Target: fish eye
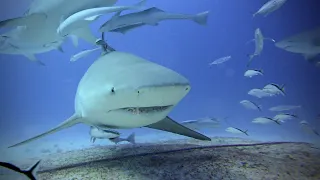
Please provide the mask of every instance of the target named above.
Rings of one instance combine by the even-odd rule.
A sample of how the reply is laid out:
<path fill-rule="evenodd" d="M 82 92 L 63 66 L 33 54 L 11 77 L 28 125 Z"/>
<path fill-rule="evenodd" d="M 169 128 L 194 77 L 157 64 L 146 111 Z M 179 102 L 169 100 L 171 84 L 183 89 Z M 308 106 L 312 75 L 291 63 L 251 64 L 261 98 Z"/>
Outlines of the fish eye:
<path fill-rule="evenodd" d="M 189 90 L 188 86 L 185 90 L 187 90 L 185 91 Z"/>
<path fill-rule="evenodd" d="M 112 87 L 111 92 L 114 93 L 115 93 L 114 87 Z"/>

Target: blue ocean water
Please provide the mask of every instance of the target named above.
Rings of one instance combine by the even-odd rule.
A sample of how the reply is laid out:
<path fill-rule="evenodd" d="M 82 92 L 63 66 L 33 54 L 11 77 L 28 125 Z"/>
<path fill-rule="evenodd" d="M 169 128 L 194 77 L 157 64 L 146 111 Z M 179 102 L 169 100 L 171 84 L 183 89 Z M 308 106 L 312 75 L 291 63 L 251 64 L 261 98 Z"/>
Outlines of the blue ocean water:
<path fill-rule="evenodd" d="M 183 20 L 163 21 L 158 27 L 145 26 L 123 35 L 114 33 L 107 33 L 107 41 L 117 50 L 132 53 L 174 70 L 189 79 L 192 87 L 190 92 L 170 114 L 173 119 L 180 122 L 185 120 L 196 119 L 208 116 L 221 118 L 228 117 L 228 122 L 221 122 L 221 127 L 202 131 L 211 136 L 232 136 L 245 137 L 241 135 L 236 135 L 225 132 L 225 128 L 231 125 L 243 129 L 248 129 L 250 136 L 245 138 L 258 139 L 268 141 L 298 141 L 319 142 L 319 136 L 308 134 L 302 131 L 299 124 L 300 120 L 307 120 L 311 124 L 320 131 L 320 120 L 315 118 L 320 112 L 320 69 L 309 63 L 300 55 L 287 52 L 275 47 L 273 43 L 266 41 L 262 54 L 253 60 L 252 67 L 264 69 L 264 76 L 248 79 L 243 76 L 248 59 L 247 55 L 254 52 L 254 44 L 245 44 L 254 37 L 254 30 L 260 27 L 265 37 L 273 38 L 277 41 L 294 34 L 319 26 L 320 22 L 316 0 L 288 1 L 283 7 L 266 17 L 258 16 L 252 19 L 252 15 L 265 1 L 241 0 L 201 0 L 186 1 L 182 0 L 169 1 L 147 0 L 147 6 L 154 6 L 170 12 L 193 14 L 209 10 L 210 13 L 207 26 L 200 26 L 191 21 Z M 64 53 L 53 51 L 37 55 L 38 59 L 46 63 L 45 67 L 40 66 L 19 55 L 0 55 L 0 74 L 1 89 L 0 98 L 2 102 L 0 106 L 0 139 L 4 146 L 33 136 L 55 126 L 73 114 L 74 108 L 74 98 L 78 82 L 87 69 L 99 55 L 99 51 L 85 58 L 73 63 L 69 62 L 70 57 L 76 53 L 93 47 L 82 40 L 77 49 L 67 40 L 63 45 Z M 270 106 L 287 105 L 302 105 L 297 112 L 299 120 L 293 120 L 279 126 L 275 124 L 258 125 L 251 123 L 252 119 L 261 116 L 268 116 L 272 117 L 276 114 L 267 110 Z M 286 84 L 286 97 L 280 96 L 258 100 L 248 95 L 248 91 L 253 88 L 260 88 L 269 83 Z M 89 143 L 88 126 L 78 125 L 45 138 L 59 142 L 81 138 Z M 1 19 L 16 17 L 24 13 L 30 1 L 22 2 L 16 0 L 12 0 L 0 9 Z M 246 110 L 239 102 L 244 99 L 253 100 L 262 105 L 263 112 Z M 218 58 L 231 55 L 232 59 L 222 65 L 209 67 L 209 63 Z M 137 137 L 153 137 L 154 130 L 136 129 Z M 95 30 L 112 15 L 96 20 L 91 26 L 94 33 L 99 36 Z M 118 5 L 128 5 L 138 1 L 123 1 L 119 0 Z M 129 134 L 130 130 L 126 130 L 124 134 Z"/>

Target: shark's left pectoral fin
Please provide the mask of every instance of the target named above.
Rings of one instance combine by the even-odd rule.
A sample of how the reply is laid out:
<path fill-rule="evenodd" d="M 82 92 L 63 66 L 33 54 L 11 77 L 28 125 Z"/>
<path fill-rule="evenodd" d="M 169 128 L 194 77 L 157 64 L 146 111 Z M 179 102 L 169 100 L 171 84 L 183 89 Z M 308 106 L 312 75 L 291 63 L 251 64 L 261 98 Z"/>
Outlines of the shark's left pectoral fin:
<path fill-rule="evenodd" d="M 31 61 L 38 63 L 40 65 L 45 66 L 45 64 L 36 58 L 35 55 L 31 54 L 24 54 L 25 58 L 26 57 Z"/>
<path fill-rule="evenodd" d="M 147 126 L 145 127 L 150 128 L 165 131 L 190 137 L 201 140 L 205 140 L 210 141 L 212 140 L 208 137 L 202 134 L 188 128 L 176 122 L 169 117 L 167 116 L 166 118 L 156 123 Z"/>
<path fill-rule="evenodd" d="M 98 38 L 93 35 L 89 26 L 84 26 L 86 27 L 79 28 L 73 31 L 72 34 L 73 35 L 86 41 L 94 45 L 95 45 L 97 39 Z"/>

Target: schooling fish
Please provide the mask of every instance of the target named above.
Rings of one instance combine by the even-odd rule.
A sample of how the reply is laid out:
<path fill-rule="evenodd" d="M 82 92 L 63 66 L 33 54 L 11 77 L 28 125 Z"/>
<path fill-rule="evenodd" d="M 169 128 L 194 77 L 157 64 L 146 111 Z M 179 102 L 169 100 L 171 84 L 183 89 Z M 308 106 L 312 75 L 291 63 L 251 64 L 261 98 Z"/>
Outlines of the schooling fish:
<path fill-rule="evenodd" d="M 252 123 L 263 124 L 267 124 L 273 122 L 278 123 L 276 124 L 281 125 L 280 122 L 280 121 L 272 119 L 273 118 L 265 117 L 260 117 L 253 119 Z"/>
<path fill-rule="evenodd" d="M 251 63 L 252 61 L 255 56 L 259 56 L 261 53 L 263 49 L 264 45 L 264 40 L 269 40 L 273 42 L 275 42 L 275 40 L 270 38 L 265 38 L 262 33 L 260 29 L 261 28 L 257 28 L 255 31 L 254 35 L 254 39 L 251 40 L 246 43 L 253 42 L 255 42 L 255 50 L 253 54 L 249 55 L 247 56 L 249 56 L 249 60 L 247 64 L 247 68 Z"/>
<path fill-rule="evenodd" d="M 267 97 L 271 97 L 275 95 L 270 93 L 269 93 L 261 89 L 253 88 L 255 89 L 251 89 L 248 93 L 248 95 L 249 95 L 259 98 Z"/>
<path fill-rule="evenodd" d="M 277 84 L 273 83 L 269 84 L 267 84 L 262 90 L 267 93 L 275 95 L 279 94 L 283 94 L 281 95 L 285 96 L 285 85 L 281 85 L 281 86 Z"/>
<path fill-rule="evenodd" d="M 284 122 L 291 119 L 295 119 L 299 117 L 298 116 L 293 114 L 285 113 L 281 113 L 283 114 L 279 114 L 273 117 L 275 118 L 272 119 L 277 120 L 281 122 Z"/>
<path fill-rule="evenodd" d="M 239 102 L 241 103 L 239 104 L 242 104 L 245 108 L 249 109 L 262 111 L 261 108 L 261 106 L 256 104 L 256 103 L 253 102 L 248 100 L 243 100 Z"/>
<path fill-rule="evenodd" d="M 238 134 L 242 133 L 248 136 L 249 136 L 247 132 L 249 131 L 247 130 L 242 130 L 238 128 L 232 127 L 228 127 L 227 129 L 226 127 L 226 131 L 231 133 Z"/>
<path fill-rule="evenodd" d="M 254 17 L 257 15 L 264 15 L 264 17 L 265 17 L 271 13 L 279 9 L 287 0 L 270 0 L 264 4 L 257 12 L 253 14 L 253 18 Z"/>
<path fill-rule="evenodd" d="M 4 178 L 7 180 L 13 179 L 12 178 L 13 175 L 15 179 L 23 179 L 27 178 L 31 180 L 36 180 L 36 172 L 38 169 L 38 165 L 39 167 L 40 159 L 39 161 L 34 164 L 34 165 L 29 168 L 25 170 L 22 170 L 18 167 L 10 163 L 4 162 L 0 162 L 0 166 L 1 166 L 7 169 L 14 171 L 14 174 L 11 174 L 10 172 L 10 178 Z M 1 173 L 0 178 L 2 175 Z M 5 173 L 4 176 L 6 176 Z"/>
<path fill-rule="evenodd" d="M 214 65 L 222 64 L 223 63 L 230 60 L 231 58 L 231 56 L 225 56 L 227 57 L 222 57 L 215 60 L 211 63 L 210 62 L 209 66 Z"/>
<path fill-rule="evenodd" d="M 246 77 L 252 78 L 254 76 L 261 75 L 262 77 L 263 73 L 264 75 L 263 70 L 260 70 L 254 69 L 252 70 L 247 70 L 244 74 L 245 78 Z"/>
<path fill-rule="evenodd" d="M 297 105 L 280 105 L 278 106 L 277 106 L 269 108 L 270 111 L 280 112 L 281 111 L 287 111 L 295 109 L 301 108 L 300 104 L 299 106 Z"/>
<path fill-rule="evenodd" d="M 158 8 L 154 7 L 138 12 L 127 14 L 120 16 L 121 12 L 121 11 L 117 12 L 114 16 L 100 27 L 99 31 L 102 32 L 118 32 L 123 33 L 123 34 L 132 29 L 146 25 L 157 26 L 160 21 L 169 20 L 175 20 L 184 19 L 191 20 L 200 25 L 206 25 L 209 12 L 209 11 L 202 12 L 194 15 L 195 14 L 182 14 L 166 12 Z"/>

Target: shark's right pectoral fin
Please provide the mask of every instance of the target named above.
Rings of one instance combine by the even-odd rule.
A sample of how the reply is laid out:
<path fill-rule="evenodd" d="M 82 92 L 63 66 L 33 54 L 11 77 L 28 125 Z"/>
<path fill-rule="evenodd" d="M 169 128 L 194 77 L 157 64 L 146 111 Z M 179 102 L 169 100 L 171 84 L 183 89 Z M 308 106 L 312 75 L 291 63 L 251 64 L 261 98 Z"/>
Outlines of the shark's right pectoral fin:
<path fill-rule="evenodd" d="M 36 13 L 25 16 L 16 18 L 9 19 L 2 21 L 0 21 L 0 28 L 4 28 L 22 26 L 33 26 L 39 24 L 40 24 L 46 20 L 47 16 L 45 13 Z M 42 28 L 40 27 L 39 27 L 37 28 Z"/>
<path fill-rule="evenodd" d="M 52 134 L 59 131 L 70 127 L 75 125 L 76 124 L 80 123 L 81 118 L 77 115 L 73 115 L 65 121 L 61 123 L 61 124 L 54 128 L 50 130 L 38 135 L 34 137 L 21 142 L 10 146 L 7 148 L 9 148 L 20 146 L 29 143 L 33 141 L 41 138 L 50 134 Z"/>
<path fill-rule="evenodd" d="M 176 122 L 169 117 L 167 116 L 166 118 L 156 123 L 146 126 L 146 127 L 159 130 L 165 131 L 186 136 L 197 139 L 210 141 L 212 140 L 208 137 L 202 134 L 188 128 Z"/>

